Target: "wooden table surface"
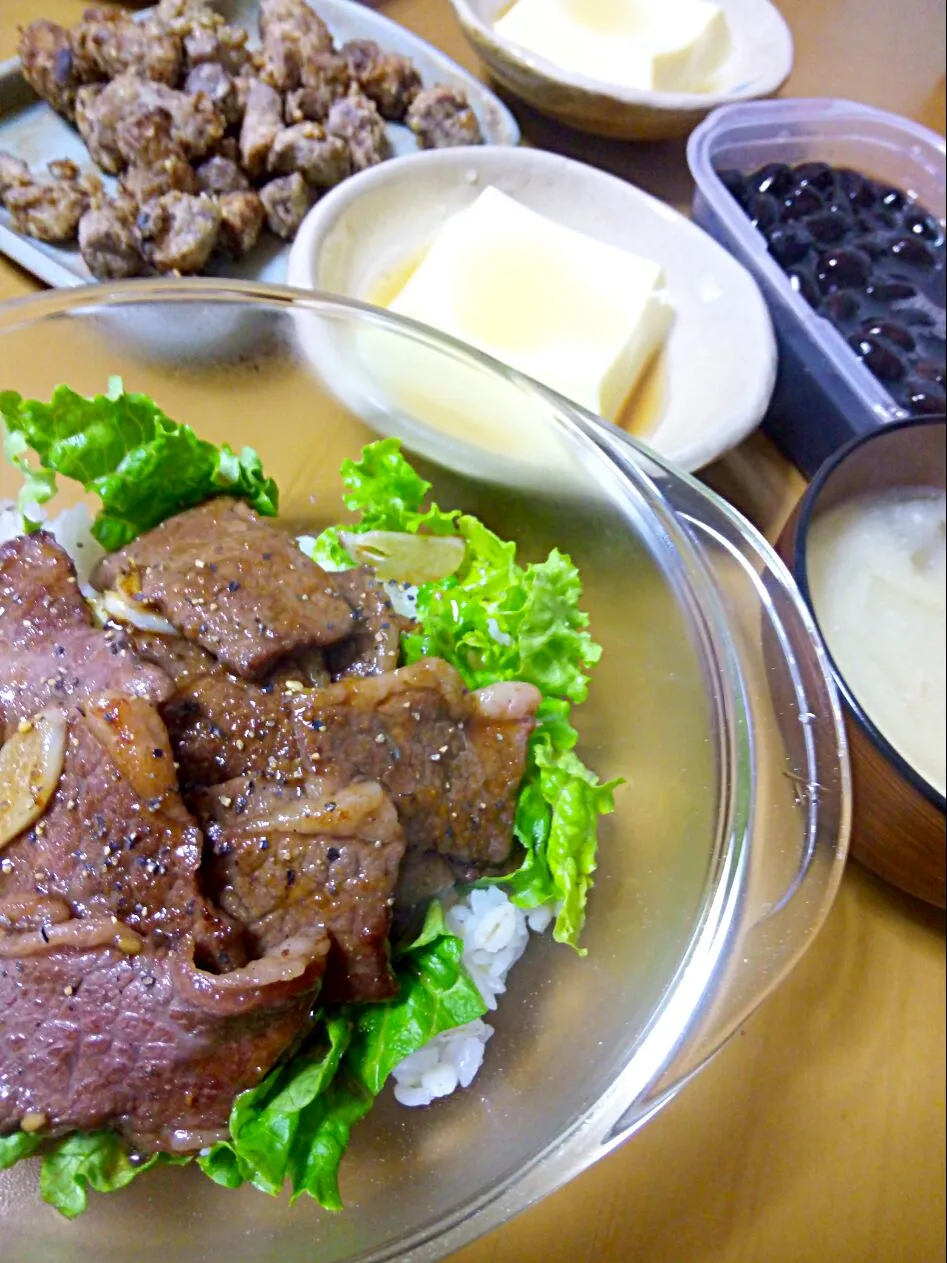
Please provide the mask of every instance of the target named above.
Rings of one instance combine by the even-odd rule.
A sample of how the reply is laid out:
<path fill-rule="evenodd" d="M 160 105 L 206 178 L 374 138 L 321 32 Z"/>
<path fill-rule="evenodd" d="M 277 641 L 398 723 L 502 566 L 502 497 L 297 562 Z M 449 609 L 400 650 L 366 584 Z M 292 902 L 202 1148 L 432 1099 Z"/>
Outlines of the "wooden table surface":
<path fill-rule="evenodd" d="M 627 1263 L 937 1263 L 945 1258 L 945 916 L 900 895 L 852 864 L 824 930 L 794 973 L 702 1074 L 635 1139 L 546 1201 L 454 1257 L 453 1263 Z M 945 123 L 944 4 L 936 0 L 781 0 L 796 43 L 796 67 L 783 94 L 843 96 L 908 115 L 943 133 Z M 690 187 L 681 143 L 624 146 L 571 133 L 517 106 L 526 139 L 619 173 L 682 208 L 690 202 Z M 803 483 L 767 442 L 756 435 L 705 475 L 769 534 L 777 533 Z M 478 69 L 445 0 L 391 0 L 378 6 L 471 68 Z M 14 52 L 17 25 L 41 15 L 68 23 L 79 18 L 85 0 L 0 0 L 0 59 Z M 38 283 L 11 264 L 0 259 L 0 301 L 30 293 Z"/>

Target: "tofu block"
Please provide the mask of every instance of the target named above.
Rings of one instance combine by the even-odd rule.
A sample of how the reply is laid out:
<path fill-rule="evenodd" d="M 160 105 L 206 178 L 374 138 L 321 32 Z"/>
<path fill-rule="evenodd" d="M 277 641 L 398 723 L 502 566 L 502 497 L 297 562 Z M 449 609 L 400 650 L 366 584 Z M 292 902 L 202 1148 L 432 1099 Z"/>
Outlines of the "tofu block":
<path fill-rule="evenodd" d="M 732 50 L 729 25 L 721 8 L 707 0 L 519 0 L 494 23 L 496 34 L 570 72 L 639 90 L 684 93 L 708 91 L 712 78 Z"/>
<path fill-rule="evenodd" d="M 415 319 L 447 333 L 513 367 L 608 420 L 615 420 L 643 371 L 664 340 L 672 319 L 661 266 L 549 220 L 490 186 L 467 209 L 448 220 L 414 273 L 389 303 L 390 310 Z"/>

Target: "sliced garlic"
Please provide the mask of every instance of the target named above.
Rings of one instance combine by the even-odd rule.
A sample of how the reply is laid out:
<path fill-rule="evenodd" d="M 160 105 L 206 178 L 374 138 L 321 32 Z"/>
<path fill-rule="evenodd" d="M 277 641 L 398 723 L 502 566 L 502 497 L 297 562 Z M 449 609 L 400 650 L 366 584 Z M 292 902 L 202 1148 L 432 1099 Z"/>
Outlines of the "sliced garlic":
<path fill-rule="evenodd" d="M 139 630 L 164 635 L 174 636 L 178 634 L 176 628 L 167 620 L 150 610 L 140 602 L 128 596 L 119 589 L 110 589 L 102 595 L 100 604 L 105 613 L 114 621 L 132 626 Z"/>
<path fill-rule="evenodd" d="M 386 531 L 370 531 L 363 533 L 341 532 L 340 537 L 347 552 L 360 564 L 373 567 L 379 579 L 407 582 L 417 585 L 441 580 L 454 573 L 463 562 L 466 546 L 464 540 L 458 536 L 438 536 Z"/>
<path fill-rule="evenodd" d="M 0 749 L 0 850 L 17 837 L 43 814 L 58 785 L 62 772 L 66 742 L 66 715 L 59 708 L 49 708 L 21 724 Z"/>

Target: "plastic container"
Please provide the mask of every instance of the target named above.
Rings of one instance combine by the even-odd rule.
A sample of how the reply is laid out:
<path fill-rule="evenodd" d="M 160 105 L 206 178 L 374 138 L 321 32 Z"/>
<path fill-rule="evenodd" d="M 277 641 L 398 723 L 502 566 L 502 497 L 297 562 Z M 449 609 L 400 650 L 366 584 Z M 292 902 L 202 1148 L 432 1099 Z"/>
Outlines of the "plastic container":
<path fill-rule="evenodd" d="M 470 469 L 468 444 L 438 447 L 437 463 L 421 462 L 439 503 L 477 513 L 532 560 L 557 544 L 580 566 L 593 633 L 605 648 L 586 702 L 576 713 L 583 756 L 603 777 L 626 777 L 604 831 L 584 941 L 587 957 L 539 937 L 513 972 L 476 1086 L 419 1111 L 405 1110 L 386 1092 L 355 1134 L 342 1171 L 343 1213 L 217 1186 L 191 1168 L 152 1171 L 119 1194 L 95 1197 L 83 1219 L 71 1224 L 37 1201 L 35 1159 L 0 1174 L 0 1237 L 3 1262 L 126 1263 L 132 1241 L 137 1263 L 233 1258 L 245 1263 L 369 1263 L 437 1260 L 557 1188 L 631 1135 L 686 1083 L 790 970 L 825 919 L 846 855 L 849 811 L 848 762 L 840 707 L 814 623 L 782 563 L 748 524 L 701 485 L 555 395 L 433 331 L 358 304 L 271 287 L 156 281 L 41 295 L 0 307 L 0 384 L 45 399 L 59 381 L 91 395 L 115 373 L 214 443 L 253 444 L 281 488 L 281 513 L 288 527 L 317 529 L 340 515 L 340 462 L 401 418 L 417 449 L 465 384 L 471 426 L 486 397 L 502 410 L 512 442 L 529 445 L 535 464 L 558 471 L 554 483 L 515 481 L 503 467 Z M 360 337 L 369 330 L 397 343 L 428 388 L 412 397 L 412 416 L 379 375 L 354 408 L 311 361 L 311 342 L 320 336 L 358 367 Z M 16 493 L 18 474 L 0 464 L 0 498 Z"/>
<path fill-rule="evenodd" d="M 801 99 L 769 101 L 725 107 L 714 112 L 692 133 L 687 146 L 688 161 L 696 184 L 692 217 L 749 269 L 761 287 L 772 317 L 781 355 L 776 387 L 763 428 L 804 473 L 811 476 L 828 456 L 851 438 L 908 415 L 846 345 L 842 335 L 793 290 L 784 272 L 769 254 L 765 242 L 717 176 L 717 171 L 732 167 L 746 174 L 773 160 L 793 164 L 813 159 L 848 167 L 912 193 L 933 214 L 943 221 L 947 207 L 947 147 L 942 137 L 902 117 L 843 100 Z"/>

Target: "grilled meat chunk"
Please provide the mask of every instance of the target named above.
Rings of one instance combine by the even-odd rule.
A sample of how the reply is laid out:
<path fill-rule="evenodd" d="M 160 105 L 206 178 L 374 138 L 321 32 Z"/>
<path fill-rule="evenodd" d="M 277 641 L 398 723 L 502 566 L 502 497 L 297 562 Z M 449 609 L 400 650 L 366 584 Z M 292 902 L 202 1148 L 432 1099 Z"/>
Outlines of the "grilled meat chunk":
<path fill-rule="evenodd" d="M 313 202 L 314 194 L 301 174 L 296 173 L 272 180 L 260 189 L 260 196 L 264 206 L 267 225 L 271 232 L 285 240 L 293 239 Z"/>
<path fill-rule="evenodd" d="M 316 189 L 329 189 L 344 180 L 351 172 L 350 154 L 346 143 L 339 137 L 327 134 L 320 124 L 312 122 L 301 122 L 285 129 L 274 138 L 268 157 L 268 170 L 275 175 L 287 175 L 298 171 L 310 186 Z"/>
<path fill-rule="evenodd" d="M 483 137 L 478 120 L 463 91 L 443 85 L 436 85 L 418 93 L 410 104 L 405 120 L 411 131 L 415 133 L 422 148 L 441 148 L 483 144 Z"/>
<path fill-rule="evenodd" d="M 218 242 L 221 217 L 217 202 L 203 194 L 198 195 L 172 190 L 146 203 L 139 213 L 136 223 L 136 232 L 142 257 L 160 272 L 197 273 L 206 265 Z"/>
<path fill-rule="evenodd" d="M 343 45 L 339 53 L 347 63 L 353 78 L 363 93 L 374 102 L 383 118 L 398 122 L 403 121 L 408 108 L 423 86 L 420 75 L 410 59 L 394 54 L 385 54 L 374 40 L 353 40 Z"/>
<path fill-rule="evenodd" d="M 141 602 L 167 618 L 185 637 L 205 647 L 235 673 L 259 680 L 281 659 L 311 648 L 334 644 L 349 634 L 356 620 L 347 602 L 335 593 L 329 576 L 301 553 L 287 534 L 266 522 L 241 501 L 222 496 L 169 519 L 102 562 L 95 577 L 98 586 L 113 586 L 121 578 L 136 583 Z"/>

